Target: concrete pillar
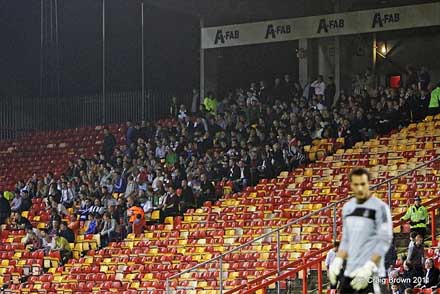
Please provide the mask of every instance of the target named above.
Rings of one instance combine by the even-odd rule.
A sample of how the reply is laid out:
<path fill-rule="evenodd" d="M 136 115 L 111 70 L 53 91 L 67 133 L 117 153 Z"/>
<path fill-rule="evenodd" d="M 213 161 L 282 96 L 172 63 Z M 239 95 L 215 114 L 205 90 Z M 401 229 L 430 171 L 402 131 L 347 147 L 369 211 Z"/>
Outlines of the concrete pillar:
<path fill-rule="evenodd" d="M 375 31 L 372 35 L 372 69 L 374 73 L 376 71 L 377 53 L 377 44 L 376 33 Z"/>
<path fill-rule="evenodd" d="M 213 91 L 216 98 L 218 98 L 218 57 L 217 50 L 221 49 L 211 49 L 209 50 L 204 50 L 204 79 L 204 94 L 205 96 L 201 96 L 203 100 L 206 95 L 208 91 Z"/>
<path fill-rule="evenodd" d="M 200 49 L 200 75 L 199 92 L 201 100 L 201 103 L 203 103 L 203 100 L 205 96 L 205 51 L 204 49 Z"/>
<path fill-rule="evenodd" d="M 218 92 L 218 54 L 217 50 L 221 49 L 210 49 L 208 50 L 200 48 L 200 95 L 202 103 L 208 91 L 213 91 L 217 98 Z M 204 28 L 204 23 L 203 18 L 200 18 L 200 29 Z"/>
<path fill-rule="evenodd" d="M 341 76 L 342 66 L 341 61 L 342 63 L 342 59 L 341 48 L 342 50 L 341 42 L 341 38 L 337 35 L 334 40 L 334 79 L 336 87 L 335 103 L 339 97 L 341 90 Z"/>
<path fill-rule="evenodd" d="M 342 60 L 342 56 L 341 52 L 342 48 L 341 43 L 341 39 L 338 35 L 334 39 L 334 80 L 336 88 L 336 92 L 334 102 L 334 106 L 335 104 L 339 98 L 341 91 L 341 76 L 342 66 L 341 64 Z M 337 13 L 341 10 L 341 5 L 340 0 L 335 0 L 334 5 L 334 12 Z"/>
<path fill-rule="evenodd" d="M 318 67 L 318 74 L 319 74 L 323 75 L 325 80 L 330 76 L 334 76 L 334 57 L 332 53 L 334 51 L 333 48 L 333 44 L 332 39 L 324 38 L 322 39 L 317 39 Z"/>
<path fill-rule="evenodd" d="M 298 74 L 299 72 L 299 81 L 301 86 L 303 87 L 310 81 L 311 75 L 311 60 L 312 48 L 310 45 L 310 40 L 304 39 L 300 39 L 298 42 L 298 59 L 299 59 L 298 63 L 299 69 Z"/>

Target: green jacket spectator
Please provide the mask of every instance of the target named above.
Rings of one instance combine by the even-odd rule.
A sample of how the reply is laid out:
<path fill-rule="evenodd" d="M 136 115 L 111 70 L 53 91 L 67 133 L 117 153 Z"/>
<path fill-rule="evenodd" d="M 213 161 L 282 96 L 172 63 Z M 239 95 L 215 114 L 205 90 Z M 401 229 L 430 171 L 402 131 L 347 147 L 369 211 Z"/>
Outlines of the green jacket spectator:
<path fill-rule="evenodd" d="M 438 109 L 440 106 L 440 84 L 432 91 L 430 100 L 429 104 L 429 108 L 430 110 L 434 109 Z"/>
<path fill-rule="evenodd" d="M 203 104 L 206 111 L 210 113 L 215 114 L 217 110 L 217 101 L 214 97 L 214 94 L 211 92 L 209 92 L 207 97 L 205 97 Z"/>

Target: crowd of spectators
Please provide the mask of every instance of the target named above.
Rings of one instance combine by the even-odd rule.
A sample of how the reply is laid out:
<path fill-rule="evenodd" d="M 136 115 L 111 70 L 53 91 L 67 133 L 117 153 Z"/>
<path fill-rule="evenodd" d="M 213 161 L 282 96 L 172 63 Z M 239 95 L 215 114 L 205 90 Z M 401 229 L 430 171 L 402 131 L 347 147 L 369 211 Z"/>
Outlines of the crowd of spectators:
<path fill-rule="evenodd" d="M 386 265 L 388 268 L 389 283 L 390 289 L 393 294 L 413 293 L 413 289 L 426 289 L 434 291 L 438 289 L 440 285 L 440 273 L 438 267 L 440 263 L 440 245 L 433 249 L 426 250 L 423 235 L 414 231 L 410 235 L 410 240 L 407 252 L 403 254 L 398 258 L 394 248 L 392 255 L 387 256 L 389 264 Z"/>
<path fill-rule="evenodd" d="M 427 226 L 429 223 L 429 215 L 426 208 L 422 203 L 420 197 L 415 197 L 413 205 L 409 206 L 405 214 L 401 219 L 401 222 L 409 222 L 410 228 L 410 238 L 407 251 L 398 258 L 394 241 L 385 257 L 385 265 L 388 270 L 389 283 L 391 292 L 395 294 L 410 293 L 413 288 L 430 289 L 435 290 L 440 286 L 439 271 L 437 267 L 440 262 L 440 257 L 439 253 L 440 246 L 435 250 L 426 250 L 424 242 L 427 232 Z"/>
<path fill-rule="evenodd" d="M 101 245 L 123 238 L 127 233 L 141 233 L 155 213 L 159 213 L 159 221 L 163 222 L 166 217 L 181 215 L 188 210 L 200 207 L 206 201 L 215 201 L 222 196 L 215 183 L 227 180 L 236 192 L 250 185 L 255 185 L 262 178 L 273 178 L 284 170 L 291 170 L 308 161 L 303 147 L 312 143 L 313 139 L 345 137 L 346 148 L 360 140 L 365 140 L 423 117 L 427 111 L 428 91 L 412 84 L 405 88 L 396 89 L 380 87 L 376 89 L 360 89 L 356 96 L 343 93 L 335 100 L 336 89 L 332 77 L 328 77 L 326 83 L 322 76 L 303 88 L 287 74 L 283 79 L 275 78 L 273 85 L 265 82 L 251 83 L 249 87 L 229 91 L 220 100 L 210 91 L 203 100 L 195 90 L 194 99 L 190 112 L 174 98 L 169 109 L 170 117 L 176 120 L 174 124 L 167 126 L 144 121 L 137 123 L 127 121 L 125 139 L 122 145 L 108 129 L 104 129 L 102 151 L 89 158 L 83 156 L 69 163 L 64 173 L 57 179 L 50 171 L 43 177 L 34 173 L 30 179 L 19 181 L 8 208 L 0 210 L 0 219 L 3 224 L 11 211 L 10 223 L 29 230 L 25 241 L 34 249 L 59 249 L 67 259 L 70 253 L 69 244 L 75 237 L 69 226 L 82 220 L 87 223 L 86 234 L 98 234 L 101 238 Z M 30 209 L 33 198 L 43 198 L 51 219 L 45 230 L 37 230 L 19 213 Z M 61 221 L 67 217 L 73 216 L 73 222 L 68 224 Z"/>
<path fill-rule="evenodd" d="M 395 239 L 384 257 L 384 264 L 387 271 L 386 277 L 379 277 L 375 280 L 383 289 L 388 288 L 390 294 L 434 293 L 440 286 L 440 272 L 438 267 L 440 266 L 440 241 L 436 247 L 426 248 L 425 243 L 425 239 L 427 232 L 426 224 L 429 224 L 429 217 L 427 213 L 426 207 L 421 204 L 421 199 L 417 196 L 414 200 L 414 205 L 409 206 L 406 213 L 401 219 L 401 223 L 409 222 L 410 226 L 409 241 L 406 251 L 403 251 L 404 247 L 400 247 L 401 251 L 399 255 Z M 328 270 L 330 265 L 336 256 L 340 242 L 336 241 L 332 249 L 327 254 L 325 264 Z M 337 285 L 330 285 L 330 289 L 337 289 Z M 406 240 L 400 240 L 400 246 Z"/>

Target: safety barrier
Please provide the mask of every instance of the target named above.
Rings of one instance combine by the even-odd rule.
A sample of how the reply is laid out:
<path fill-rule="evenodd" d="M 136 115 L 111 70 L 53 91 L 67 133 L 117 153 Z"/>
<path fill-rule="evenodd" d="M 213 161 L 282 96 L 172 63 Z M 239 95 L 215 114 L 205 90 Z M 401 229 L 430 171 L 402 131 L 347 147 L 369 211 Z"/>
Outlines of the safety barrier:
<path fill-rule="evenodd" d="M 100 95 L 65 97 L 0 97 L 0 139 L 13 139 L 33 131 L 56 130 L 112 123 L 120 123 L 128 120 L 137 121 L 154 121 L 168 116 L 172 97 L 176 95 L 178 104 L 183 104 L 190 110 L 192 96 L 189 91 L 180 93 L 161 91 L 146 91 L 143 96 L 141 91 L 129 91 L 131 92 L 109 93 L 104 98 Z"/>

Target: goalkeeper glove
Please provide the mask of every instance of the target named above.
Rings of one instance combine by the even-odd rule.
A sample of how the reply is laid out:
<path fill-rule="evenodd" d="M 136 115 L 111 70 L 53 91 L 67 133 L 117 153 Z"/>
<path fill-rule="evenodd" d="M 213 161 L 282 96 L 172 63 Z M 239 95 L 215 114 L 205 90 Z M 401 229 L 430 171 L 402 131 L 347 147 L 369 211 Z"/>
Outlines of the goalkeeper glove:
<path fill-rule="evenodd" d="M 336 257 L 331 264 L 329 268 L 329 279 L 332 285 L 336 285 L 337 281 L 337 277 L 338 277 L 342 269 L 344 260 L 340 257 Z"/>
<path fill-rule="evenodd" d="M 377 267 L 375 263 L 371 261 L 368 261 L 365 265 L 361 267 L 354 271 L 351 275 L 352 280 L 350 284 L 353 288 L 354 289 L 358 291 L 362 289 L 365 289 L 370 281 L 370 279 L 374 272 L 377 272 Z"/>

